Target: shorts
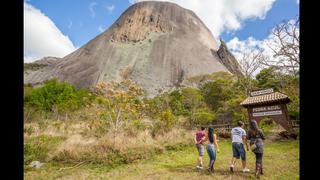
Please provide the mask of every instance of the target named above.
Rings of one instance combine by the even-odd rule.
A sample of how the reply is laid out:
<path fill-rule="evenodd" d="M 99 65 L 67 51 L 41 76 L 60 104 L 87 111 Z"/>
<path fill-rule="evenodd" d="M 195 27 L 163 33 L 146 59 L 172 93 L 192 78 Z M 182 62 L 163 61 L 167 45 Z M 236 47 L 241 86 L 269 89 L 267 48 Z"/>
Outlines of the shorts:
<path fill-rule="evenodd" d="M 204 156 L 204 145 L 202 144 L 196 144 L 197 149 L 199 154 L 199 156 Z"/>
<path fill-rule="evenodd" d="M 233 142 L 232 145 L 233 157 L 236 157 L 234 158 L 239 159 L 241 156 L 241 158 L 244 162 L 246 159 L 246 153 L 244 147 L 242 143 Z"/>

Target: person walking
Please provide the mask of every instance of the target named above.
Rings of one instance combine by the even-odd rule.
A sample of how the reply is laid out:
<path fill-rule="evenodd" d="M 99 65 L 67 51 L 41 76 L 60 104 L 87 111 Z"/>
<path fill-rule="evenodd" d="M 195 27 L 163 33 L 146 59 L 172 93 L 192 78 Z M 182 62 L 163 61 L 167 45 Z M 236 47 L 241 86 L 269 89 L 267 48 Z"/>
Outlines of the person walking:
<path fill-rule="evenodd" d="M 199 169 L 203 169 L 203 164 L 204 148 L 204 144 L 203 144 L 206 137 L 205 130 L 204 132 L 205 128 L 203 127 L 201 127 L 196 133 L 194 139 L 195 144 L 198 151 L 198 156 L 197 161 L 198 163 L 197 168 Z"/>
<path fill-rule="evenodd" d="M 214 164 L 216 160 L 216 152 L 218 152 L 220 151 L 219 148 L 217 141 L 216 134 L 214 133 L 214 129 L 211 127 L 209 127 L 207 135 L 207 140 L 208 138 L 209 142 L 206 146 L 206 149 L 210 159 L 208 167 L 208 170 L 210 173 L 214 171 Z"/>
<path fill-rule="evenodd" d="M 250 141 L 250 147 L 251 149 L 254 153 L 256 158 L 256 165 L 255 174 L 258 179 L 263 173 L 262 159 L 263 155 L 264 146 L 264 142 L 263 142 L 265 139 L 264 135 L 262 131 L 255 120 L 251 120 L 249 125 L 248 138 Z"/>
<path fill-rule="evenodd" d="M 246 136 L 246 131 L 242 128 L 244 128 L 244 123 L 241 121 L 239 121 L 238 124 L 239 125 L 231 130 L 232 140 L 232 146 L 233 156 L 231 161 L 230 170 L 232 172 L 234 172 L 234 168 L 235 166 L 236 160 L 241 158 L 242 162 L 242 168 L 243 166 L 242 172 L 247 172 L 251 171 L 246 167 L 246 152 L 243 144 L 245 144 L 248 152 L 249 149 Z"/>

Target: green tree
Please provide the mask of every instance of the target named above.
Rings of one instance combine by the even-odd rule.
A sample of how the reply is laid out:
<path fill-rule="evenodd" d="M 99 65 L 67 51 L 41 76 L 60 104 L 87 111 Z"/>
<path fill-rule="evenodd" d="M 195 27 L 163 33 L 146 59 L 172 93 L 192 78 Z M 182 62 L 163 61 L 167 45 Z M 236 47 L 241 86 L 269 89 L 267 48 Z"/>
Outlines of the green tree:
<path fill-rule="evenodd" d="M 190 125 L 192 125 L 196 120 L 195 114 L 197 110 L 198 109 L 204 106 L 205 106 L 204 99 L 202 95 L 200 90 L 195 88 L 183 88 L 181 91 L 181 101 L 184 107 L 188 112 L 190 122 L 189 120 Z"/>
<path fill-rule="evenodd" d="M 216 116 L 215 114 L 211 112 L 205 111 L 201 110 L 203 111 L 200 111 L 196 112 L 194 116 L 195 116 L 195 123 L 198 125 L 205 125 L 210 124 L 214 121 L 216 120 Z"/>
<path fill-rule="evenodd" d="M 119 130 L 124 127 L 131 123 L 141 119 L 144 114 L 142 113 L 145 106 L 144 102 L 141 100 L 144 93 L 143 91 L 137 84 L 130 80 L 124 80 L 119 82 L 101 83 L 96 86 L 96 90 L 97 94 L 104 98 L 100 100 L 101 104 L 105 105 L 104 116 L 110 123 L 114 131 L 114 145 L 116 141 L 116 136 Z"/>
<path fill-rule="evenodd" d="M 66 82 L 61 82 L 57 79 L 53 79 L 45 82 L 43 86 L 36 88 L 32 89 L 31 93 L 25 97 L 25 104 L 32 106 L 39 110 L 46 112 L 54 112 L 58 115 L 61 113 L 65 113 L 67 118 L 67 112 L 69 112 L 78 109 L 83 106 L 91 100 L 90 94 L 87 90 L 83 89 L 78 90 L 72 85 Z"/>
<path fill-rule="evenodd" d="M 278 91 L 281 87 L 281 82 L 278 76 L 279 76 L 279 72 L 278 74 L 276 67 L 272 66 L 273 67 L 266 68 L 261 70 L 256 76 L 257 83 L 258 87 L 263 88 L 261 89 L 272 88 L 276 91 Z"/>

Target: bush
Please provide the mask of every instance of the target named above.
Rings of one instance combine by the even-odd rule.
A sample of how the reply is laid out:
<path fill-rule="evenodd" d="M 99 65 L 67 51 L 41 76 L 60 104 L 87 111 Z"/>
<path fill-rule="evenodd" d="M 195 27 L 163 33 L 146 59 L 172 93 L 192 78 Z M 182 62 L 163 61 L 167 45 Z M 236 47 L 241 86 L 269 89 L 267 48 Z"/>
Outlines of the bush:
<path fill-rule="evenodd" d="M 46 161 L 48 156 L 48 152 L 53 149 L 61 142 L 62 138 L 60 137 L 52 137 L 44 135 L 43 135 L 36 137 L 32 138 L 25 143 L 24 146 L 24 164 L 28 164 L 33 161 L 42 161 L 42 162 Z"/>
<path fill-rule="evenodd" d="M 56 79 L 55 79 L 44 82 L 46 83 L 41 87 L 33 89 L 30 95 L 25 95 L 25 103 L 34 107 L 41 111 L 50 112 L 57 110 L 58 112 L 62 111 L 63 112 L 75 110 L 83 106 L 92 99 L 89 92 L 83 89 L 78 90 L 73 86 L 66 82 L 60 82 Z"/>
<path fill-rule="evenodd" d="M 33 87 L 29 85 L 25 85 L 24 88 L 24 101 L 26 102 L 30 101 L 30 99 L 33 89 Z"/>
<path fill-rule="evenodd" d="M 165 129 L 165 124 L 164 122 L 159 120 L 155 120 L 153 123 L 151 130 L 151 134 L 154 139 L 157 135 L 161 135 L 164 134 L 166 130 Z"/>
<path fill-rule="evenodd" d="M 166 110 L 168 111 L 165 111 L 161 113 L 161 118 L 160 116 L 161 121 L 165 123 L 165 127 L 168 129 L 172 128 L 173 125 L 177 122 L 177 118 L 172 114 L 171 110 Z"/>

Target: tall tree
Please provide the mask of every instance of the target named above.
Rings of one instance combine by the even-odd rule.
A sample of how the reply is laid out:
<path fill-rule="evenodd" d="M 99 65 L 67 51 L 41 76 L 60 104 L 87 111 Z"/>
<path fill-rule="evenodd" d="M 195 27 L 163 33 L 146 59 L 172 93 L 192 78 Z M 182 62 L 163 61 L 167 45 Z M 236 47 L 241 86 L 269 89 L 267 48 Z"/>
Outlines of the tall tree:
<path fill-rule="evenodd" d="M 247 94 L 249 94 L 250 91 L 254 89 L 254 84 L 253 80 L 254 76 L 254 73 L 259 70 L 262 66 L 261 62 L 265 60 L 266 56 L 263 55 L 263 51 L 261 49 L 257 50 L 252 50 L 254 49 L 250 50 L 246 51 L 248 52 L 243 52 L 241 57 L 239 60 L 239 65 L 240 65 L 243 76 L 239 77 L 239 81 Z"/>
<path fill-rule="evenodd" d="M 283 70 L 295 76 L 298 76 L 300 64 L 299 52 L 299 42 L 300 38 L 299 29 L 300 22 L 298 17 L 297 19 L 284 21 L 276 26 L 272 31 L 272 38 L 266 43 L 267 45 L 273 53 L 273 59 L 263 59 L 262 64 L 269 66 L 277 66 Z"/>

